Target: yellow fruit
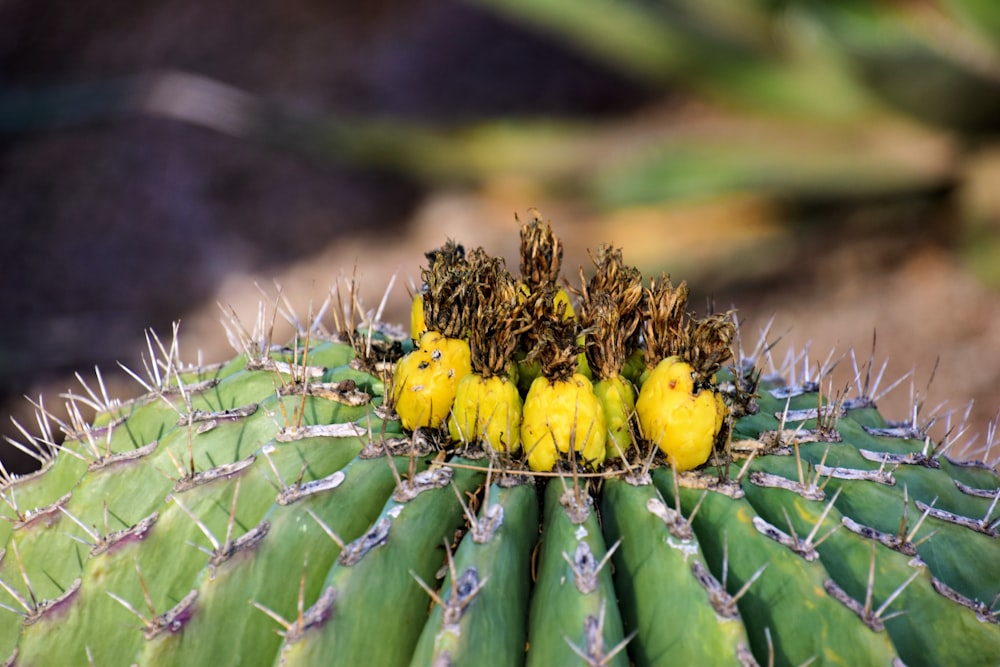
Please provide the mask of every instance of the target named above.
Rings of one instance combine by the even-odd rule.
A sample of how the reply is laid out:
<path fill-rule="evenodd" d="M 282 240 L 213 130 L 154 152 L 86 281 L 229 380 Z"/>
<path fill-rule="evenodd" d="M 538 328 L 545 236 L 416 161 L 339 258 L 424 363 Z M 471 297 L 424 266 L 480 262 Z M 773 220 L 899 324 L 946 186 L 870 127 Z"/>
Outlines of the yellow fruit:
<path fill-rule="evenodd" d="M 404 428 L 411 431 L 421 427 L 438 428 L 443 424 L 452 407 L 460 380 L 471 373 L 471 362 L 469 344 L 464 340 L 448 338 L 437 332 L 426 332 L 420 337 L 418 347 L 397 363 L 393 379 L 393 396 L 395 407 Z"/>
<path fill-rule="evenodd" d="M 609 438 L 606 447 L 606 458 L 618 457 L 627 452 L 632 445 L 632 434 L 629 426 L 630 418 L 635 409 L 635 392 L 631 383 L 621 376 L 610 377 L 594 383 L 594 392 L 602 406 L 607 424 Z"/>
<path fill-rule="evenodd" d="M 669 461 L 680 471 L 690 470 L 706 462 L 710 456 L 715 438 L 721 428 L 727 410 L 720 395 L 710 390 L 702 390 L 695 395 L 691 366 L 675 357 L 668 357 L 660 362 L 650 373 L 643 384 L 635 407 L 644 437 L 658 446 L 667 456 Z"/>
<path fill-rule="evenodd" d="M 495 451 L 513 453 L 519 451 L 521 446 L 520 431 L 522 412 L 522 402 L 515 383 L 505 376 L 494 376 L 486 378 L 476 372 L 464 377 L 459 383 L 451 416 L 448 421 L 452 440 L 460 442 L 486 441 Z"/>
<path fill-rule="evenodd" d="M 565 288 L 560 288 L 553 299 L 553 305 L 557 313 L 561 303 L 565 303 L 564 319 L 569 319 L 575 317 L 575 311 L 568 293 Z"/>
<path fill-rule="evenodd" d="M 571 447 L 577 452 L 576 459 L 588 463 L 595 468 L 604 461 L 607 427 L 603 411 L 588 379 L 580 374 L 575 374 L 567 380 L 550 380 L 542 376 L 533 382 L 524 402 L 521 429 L 522 446 L 526 449 L 529 468 L 536 471 L 551 471 L 560 456 L 569 454 Z"/>
<path fill-rule="evenodd" d="M 414 295 L 411 307 L 410 319 L 411 333 L 411 338 L 415 341 L 419 340 L 427 330 L 424 314 L 424 303 L 423 296 L 419 293 Z"/>

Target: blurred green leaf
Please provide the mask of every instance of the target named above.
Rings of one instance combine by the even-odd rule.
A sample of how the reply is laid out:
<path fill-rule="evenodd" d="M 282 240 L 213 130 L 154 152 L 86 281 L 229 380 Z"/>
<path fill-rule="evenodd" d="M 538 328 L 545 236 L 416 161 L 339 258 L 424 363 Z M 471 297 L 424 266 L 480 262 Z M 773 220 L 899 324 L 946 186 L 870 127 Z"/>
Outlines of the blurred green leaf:
<path fill-rule="evenodd" d="M 688 92 L 725 103 L 769 111 L 823 117 L 842 117 L 855 114 L 871 106 L 866 94 L 847 76 L 837 55 L 801 43 L 780 14 L 773 14 L 766 4 L 732 0 L 664 0 L 656 3 L 628 0 L 472 0 L 517 21 L 546 32 L 580 52 L 652 86 L 668 90 L 679 87 Z"/>
<path fill-rule="evenodd" d="M 994 45 L 1000 47 L 1000 3 L 995 0 L 942 0 L 943 4 L 968 28 L 992 40 Z"/>
<path fill-rule="evenodd" d="M 852 62 L 859 78 L 872 92 L 904 112 L 926 121 L 963 130 L 982 130 L 1000 127 L 1000 52 L 953 17 L 926 3 L 876 3 L 845 0 L 836 3 L 809 0 L 795 4 L 802 7 L 823 26 L 832 40 Z"/>
<path fill-rule="evenodd" d="M 671 199 L 732 192 L 751 191 L 788 199 L 805 198 L 848 199 L 908 193 L 937 189 L 955 177 L 949 168 L 951 149 L 946 141 L 935 141 L 931 136 L 899 135 L 895 142 L 914 141 L 913 150 L 901 151 L 890 141 L 880 144 L 865 138 L 876 134 L 869 128 L 838 129 L 744 123 L 729 127 L 719 137 L 704 133 L 681 136 L 671 141 L 652 144 L 640 153 L 596 174 L 592 192 L 600 205 L 611 208 L 654 203 Z M 889 132 L 889 126 L 874 123 Z"/>
<path fill-rule="evenodd" d="M 608 64 L 651 84 L 662 85 L 676 82 L 678 77 L 689 78 L 705 69 L 708 61 L 721 57 L 720 51 L 727 45 L 717 40 L 707 41 L 705 31 L 693 31 L 691 23 L 681 25 L 669 19 L 664 6 L 627 0 L 475 0 L 515 20 L 543 30 L 600 62 Z"/>

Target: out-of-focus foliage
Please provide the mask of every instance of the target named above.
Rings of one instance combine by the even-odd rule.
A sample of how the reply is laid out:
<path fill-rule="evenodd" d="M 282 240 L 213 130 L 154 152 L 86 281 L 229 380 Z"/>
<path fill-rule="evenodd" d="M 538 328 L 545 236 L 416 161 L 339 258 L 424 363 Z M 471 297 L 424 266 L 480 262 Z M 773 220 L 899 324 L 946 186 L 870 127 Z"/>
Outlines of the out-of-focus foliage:
<path fill-rule="evenodd" d="M 839 66 L 836 53 L 817 40 L 810 20 L 796 12 L 775 7 L 769 3 L 732 0 L 683 0 L 607 2 L 603 0 L 473 0 L 544 31 L 603 61 L 651 84 L 667 88 L 681 87 L 696 95 L 759 109 L 831 118 L 853 115 L 868 106 L 865 94 Z"/>
<path fill-rule="evenodd" d="M 1000 204 L 995 197 L 969 196 L 997 161 L 990 133 L 1000 127 L 1000 3 L 983 0 L 861 1 L 767 0 L 466 0 L 464 6 L 487 12 L 572 51 L 650 91 L 653 102 L 626 116 L 481 116 L 473 121 L 305 112 L 192 72 L 136 72 L 134 77 L 44 88 L 20 95 L 0 96 L 0 136 L 143 116 L 166 117 L 204 127 L 282 152 L 396 172 L 426 186 L 469 187 L 511 178 L 526 180 L 547 201 L 573 201 L 600 215 L 620 217 L 694 199 L 757 196 L 777 204 L 763 209 L 767 225 L 802 225 L 801 207 L 827 203 L 857 208 L 900 229 L 940 217 L 942 201 L 961 218 L 970 262 L 990 282 L 1000 231 Z"/>
<path fill-rule="evenodd" d="M 1000 124 L 1000 4 L 970 0 L 911 2 L 746 2 L 742 0 L 471 0 L 550 37 L 661 92 L 667 103 L 652 113 L 638 115 L 626 123 L 547 120 L 535 122 L 501 120 L 460 128 L 380 126 L 328 118 L 320 126 L 331 150 L 350 153 L 357 160 L 391 166 L 436 183 L 476 182 L 514 175 L 532 179 L 552 196 L 571 196 L 606 212 L 690 198 L 754 192 L 785 202 L 839 201 L 877 208 L 904 197 L 936 208 L 942 197 L 963 196 L 970 155 L 981 152 L 990 131 Z M 959 201 L 956 208 L 971 221 L 967 228 L 978 249 L 1000 229 L 1000 209 L 977 210 L 970 202 Z"/>
<path fill-rule="evenodd" d="M 623 207 L 693 196 L 748 190 L 787 200 L 820 197 L 880 206 L 879 195 L 932 202 L 948 196 L 963 224 L 968 263 L 990 284 L 1000 284 L 994 268 L 1000 243 L 1000 202 L 991 197 L 970 196 L 970 182 L 984 180 L 979 172 L 995 173 L 995 132 L 1000 126 L 1000 3 L 989 0 L 922 0 L 916 1 L 728 0 L 474 0 L 565 42 L 650 84 L 711 105 L 705 114 L 723 114 L 726 128 L 679 126 L 674 116 L 663 123 L 674 131 L 673 137 L 651 136 L 633 151 L 616 149 L 589 180 L 591 194 L 602 206 Z"/>
<path fill-rule="evenodd" d="M 289 150 L 394 169 L 430 183 L 474 183 L 511 173 L 538 180 L 542 186 L 586 198 L 601 207 L 615 208 L 722 192 L 752 190 L 780 197 L 854 197 L 940 190 L 963 177 L 961 157 L 968 152 L 972 134 L 1000 125 L 1000 8 L 985 0 L 893 2 L 737 0 L 467 0 L 561 43 L 659 93 L 666 104 L 626 122 L 543 119 L 482 121 L 458 126 L 418 124 L 405 119 L 304 115 L 195 75 L 167 73 L 58 89 L 8 99 L 0 108 L 0 130 L 8 133 L 107 120 L 136 113 L 171 117 Z"/>

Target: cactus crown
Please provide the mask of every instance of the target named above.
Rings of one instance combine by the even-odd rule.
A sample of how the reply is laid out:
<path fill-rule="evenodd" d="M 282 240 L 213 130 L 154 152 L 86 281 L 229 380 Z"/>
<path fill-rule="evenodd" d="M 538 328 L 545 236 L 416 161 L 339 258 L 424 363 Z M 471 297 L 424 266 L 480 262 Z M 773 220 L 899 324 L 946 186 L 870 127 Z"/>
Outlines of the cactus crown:
<path fill-rule="evenodd" d="M 489 256 L 483 249 L 476 249 L 470 255 L 470 270 L 472 277 L 471 298 L 475 304 L 472 319 L 475 325 L 471 328 L 469 340 L 472 368 L 485 378 L 506 373 L 519 343 L 524 324 L 525 301 L 519 299 L 516 280 L 506 269 L 503 259 Z"/>
<path fill-rule="evenodd" d="M 696 383 L 706 383 L 732 356 L 732 346 L 735 334 L 735 325 L 732 320 L 732 313 L 713 314 L 701 319 L 689 317 L 685 312 L 689 291 L 686 280 L 674 288 L 668 275 L 663 274 L 659 280 L 653 279 L 646 291 L 647 316 L 643 330 L 646 345 L 644 353 L 647 367 L 651 368 L 664 358 L 675 356 L 690 364 L 695 374 Z"/>
<path fill-rule="evenodd" d="M 464 248 L 450 239 L 445 245 L 426 254 L 429 266 L 420 273 L 425 286 L 423 307 L 425 320 L 429 329 L 440 333 L 449 338 L 460 338 L 467 332 L 472 315 L 471 309 L 472 301 L 468 293 L 471 287 L 469 263 L 466 261 Z"/>
<path fill-rule="evenodd" d="M 568 305 L 565 301 L 556 302 L 557 289 L 552 283 L 542 285 L 529 299 L 530 320 L 534 323 L 532 330 L 534 348 L 528 354 L 528 359 L 536 359 L 540 362 L 542 374 L 550 380 L 567 380 L 576 372 L 579 354 L 583 350 L 578 340 L 580 333 L 579 322 L 574 318 L 565 316 Z"/>
<path fill-rule="evenodd" d="M 649 287 L 645 288 L 647 313 L 643 326 L 643 334 L 645 342 L 645 358 L 647 367 L 651 368 L 664 358 L 680 355 L 684 348 L 686 325 L 686 310 L 689 291 L 686 281 L 682 281 L 677 287 L 673 286 L 668 275 L 664 274 L 658 279 L 653 278 Z"/>
<path fill-rule="evenodd" d="M 521 262 L 520 267 L 521 277 L 531 293 L 543 285 L 555 283 L 559 278 L 563 254 L 562 242 L 555 235 L 548 221 L 543 221 L 536 212 L 531 220 L 522 227 L 520 239 Z"/>
<path fill-rule="evenodd" d="M 641 273 L 637 269 L 624 265 L 621 250 L 602 244 L 592 258 L 598 270 L 588 283 L 584 283 L 579 293 L 581 298 L 579 318 L 586 333 L 586 356 L 591 369 L 601 378 L 611 378 L 620 374 L 629 350 L 638 348 L 637 341 L 643 316 L 643 302 L 644 296 Z"/>

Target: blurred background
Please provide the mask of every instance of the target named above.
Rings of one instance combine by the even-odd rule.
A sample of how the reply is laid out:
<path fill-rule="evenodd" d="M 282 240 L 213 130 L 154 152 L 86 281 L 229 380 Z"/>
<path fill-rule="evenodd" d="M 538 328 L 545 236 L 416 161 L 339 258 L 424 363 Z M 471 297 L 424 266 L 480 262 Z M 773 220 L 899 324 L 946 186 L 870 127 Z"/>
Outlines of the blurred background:
<path fill-rule="evenodd" d="M 181 358 L 211 362 L 230 357 L 218 303 L 252 323 L 262 291 L 272 303 L 279 288 L 303 313 L 344 276 L 357 275 L 365 303 L 375 308 L 393 275 L 397 275 L 385 319 L 403 322 L 424 251 L 451 238 L 501 254 L 516 268 L 518 222 L 537 207 L 566 242 L 565 274 L 574 279 L 592 247 L 611 241 L 648 275 L 666 271 L 691 283 L 695 307 L 739 308 L 748 349 L 770 320 L 775 362 L 794 356 L 799 379 L 835 352 L 837 389 L 854 382 L 850 348 L 866 363 L 876 337 L 876 370 L 888 360 L 883 387 L 913 371 L 880 405 L 890 419 L 909 419 L 915 391 L 923 404 L 920 421 L 937 414 L 936 438 L 953 428 L 954 454 L 995 462 L 1000 451 L 986 435 L 1000 402 L 1000 7 L 994 0 L 841 1 L 775 0 L 457 0 L 293 1 L 181 0 L 5 0 L 0 8 L 0 410 L 36 431 L 25 394 L 57 411 L 61 391 L 83 392 L 73 374 L 90 379 L 97 364 L 112 392 L 129 397 L 139 391 L 114 362 L 141 369 L 145 326 L 168 338 L 172 321 L 181 320 Z M 33 461 L 3 443 L 0 456 L 10 470 L 29 470 Z M 25 440 L 5 419 L 0 434 Z"/>

